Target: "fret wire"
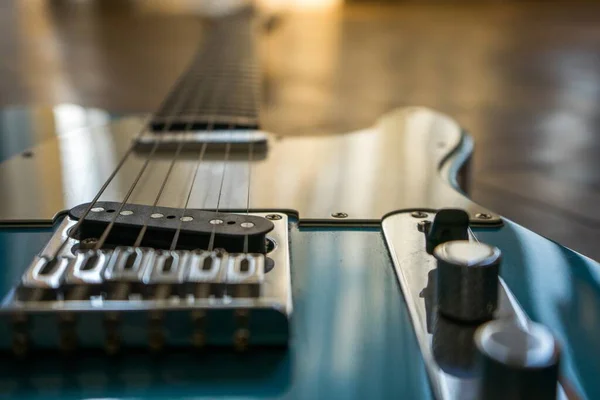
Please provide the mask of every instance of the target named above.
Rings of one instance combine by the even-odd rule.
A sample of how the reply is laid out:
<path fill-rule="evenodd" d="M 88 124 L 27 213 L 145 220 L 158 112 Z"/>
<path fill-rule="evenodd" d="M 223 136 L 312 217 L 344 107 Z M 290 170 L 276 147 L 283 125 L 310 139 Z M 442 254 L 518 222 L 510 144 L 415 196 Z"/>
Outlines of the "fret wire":
<path fill-rule="evenodd" d="M 247 62 L 246 57 L 252 58 L 253 49 L 245 44 L 252 39 L 247 35 L 240 35 L 240 31 L 245 30 L 251 21 L 237 18 L 233 18 L 215 27 L 212 36 L 207 39 L 208 47 L 195 60 L 195 68 L 186 73 L 185 84 L 199 87 L 198 76 L 207 75 L 213 77 L 215 82 L 225 79 L 233 81 L 240 90 L 230 93 L 226 100 L 221 102 L 215 113 L 218 117 L 216 123 L 223 118 L 221 114 L 243 115 L 248 118 L 258 119 L 258 109 L 250 106 L 254 103 L 249 98 L 248 93 L 252 87 L 257 86 L 258 76 L 258 68 L 256 64 Z M 202 112 L 197 108 L 189 107 L 189 102 L 182 107 L 186 115 L 191 114 L 193 118 L 202 118 Z M 168 106 L 158 110 L 153 121 L 156 126 L 164 114 L 172 112 L 172 105 L 170 101 Z M 223 48 L 228 47 L 231 51 L 226 54 L 215 55 L 210 53 L 211 48 Z M 181 89 L 181 84 L 175 88 L 174 93 Z M 202 57 L 208 53 L 212 57 Z M 201 114 L 195 117 L 194 114 Z"/>

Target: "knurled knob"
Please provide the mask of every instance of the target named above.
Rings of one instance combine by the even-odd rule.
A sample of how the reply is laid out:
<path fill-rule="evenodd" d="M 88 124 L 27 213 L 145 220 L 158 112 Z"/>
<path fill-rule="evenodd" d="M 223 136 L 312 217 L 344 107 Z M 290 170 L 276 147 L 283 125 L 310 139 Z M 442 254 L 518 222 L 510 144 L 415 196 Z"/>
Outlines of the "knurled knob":
<path fill-rule="evenodd" d="M 478 368 L 481 375 L 478 398 L 492 400 L 500 399 L 529 400 L 537 400 L 556 399 L 559 370 L 560 349 L 557 342 L 549 330 L 540 324 L 532 323 L 528 324 L 527 330 L 523 329 L 510 320 L 495 320 L 482 325 L 476 332 L 474 338 L 479 355 Z"/>
<path fill-rule="evenodd" d="M 466 322 L 486 321 L 492 318 L 498 302 L 498 279 L 501 257 L 501 253 L 498 248 L 482 243 L 464 240 L 446 242 L 437 246 L 433 254 L 437 260 L 437 301 L 438 311 L 446 317 Z"/>

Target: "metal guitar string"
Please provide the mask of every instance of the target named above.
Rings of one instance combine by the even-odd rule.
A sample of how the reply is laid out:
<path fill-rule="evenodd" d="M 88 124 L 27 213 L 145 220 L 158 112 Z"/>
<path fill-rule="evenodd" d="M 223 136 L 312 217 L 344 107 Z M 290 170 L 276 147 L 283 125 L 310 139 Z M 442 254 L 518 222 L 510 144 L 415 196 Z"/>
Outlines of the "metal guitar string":
<path fill-rule="evenodd" d="M 203 146 L 195 167 L 194 176 L 191 183 L 176 231 L 171 244 L 170 251 L 175 249 L 179 239 L 183 221 L 182 219 L 188 207 L 190 198 L 194 187 L 197 173 L 204 154 L 205 147 Z M 220 186 L 223 187 L 223 180 L 228 158 L 229 157 L 230 141 L 227 141 L 225 149 L 225 156 L 223 162 L 224 166 L 224 170 Z M 209 242 L 208 251 L 212 251 L 213 249 L 211 244 L 214 242 L 214 237 L 216 225 L 213 225 L 213 228 Z M 208 196 L 208 190 L 202 206 L 202 210 L 206 208 L 206 203 Z M 230 137 L 231 139 L 231 131 L 235 125 L 230 123 L 228 127 Z M 219 203 L 217 203 L 216 213 L 218 213 Z M 221 193 L 219 191 L 219 199 Z M 211 127 L 212 129 L 212 122 Z"/>
<path fill-rule="evenodd" d="M 108 226 L 104 230 L 98 241 L 94 247 L 97 250 L 102 248 L 116 221 L 120 214 L 144 173 L 151 160 L 152 160 L 161 140 L 156 140 L 144 163 L 133 182 L 124 198 L 117 209 Z M 173 107 L 170 108 L 174 111 L 167 117 L 164 127 L 159 131 L 162 135 L 166 133 L 172 125 L 178 111 L 183 110 L 184 100 L 189 100 L 188 92 L 190 92 L 192 85 L 184 87 L 184 91 L 180 93 Z M 181 81 L 187 74 L 183 74 L 180 78 Z M 198 60 L 194 60 L 192 64 L 193 67 Z M 179 85 L 180 81 L 176 83 Z"/>
<path fill-rule="evenodd" d="M 86 208 L 82 216 L 71 229 L 70 234 L 66 236 L 53 254 L 52 260 L 56 258 L 64 248 L 70 237 L 75 235 L 83 222 L 83 221 L 91 211 L 93 207 L 125 163 L 130 155 L 134 151 L 134 146 L 130 146 L 126 152 L 119 161 L 116 167 L 111 173 L 92 201 Z M 142 137 L 147 128 L 147 123 L 150 118 L 150 116 L 144 120 L 143 126 L 135 136 L 134 141 L 136 141 Z"/>
<path fill-rule="evenodd" d="M 222 192 L 227 168 L 227 164 L 229 160 L 231 146 L 229 142 L 226 143 L 224 158 L 222 162 L 223 164 L 223 171 L 221 177 L 218 195 L 217 199 L 217 203 L 215 212 L 218 214 L 220 207 Z M 213 224 L 213 226 L 210 238 L 208 247 L 208 251 L 212 251 L 214 246 L 214 242 L 216 233 L 216 228 L 217 224 Z M 230 126 L 229 129 L 233 129 L 233 126 Z"/>
<path fill-rule="evenodd" d="M 207 143 L 205 142 L 200 150 L 194 171 L 191 183 L 191 187 L 188 193 L 185 201 L 184 208 L 181 214 L 179 221 L 178 226 L 174 235 L 169 250 L 175 250 L 179 238 L 183 220 L 186 211 L 191 197 L 192 188 L 197 177 L 198 172 L 200 164 L 201 164 L 207 147 Z M 212 123 L 209 128 L 212 130 Z"/>
<path fill-rule="evenodd" d="M 222 159 L 223 169 L 221 176 L 216 208 L 215 212 L 218 214 L 220 207 L 220 205 L 226 172 L 231 150 L 231 141 L 234 124 L 232 121 L 227 128 L 230 140 L 226 142 L 223 160 Z M 197 174 L 201 159 L 199 159 L 195 169 L 194 178 L 188 192 L 186 201 L 179 221 L 178 226 L 170 247 L 171 251 L 175 249 L 179 238 L 183 223 L 182 219 L 188 207 L 190 197 L 194 187 L 196 174 Z M 211 252 L 214 248 L 214 244 L 217 224 L 213 224 L 207 250 Z M 202 208 L 206 208 L 206 202 L 208 198 L 208 193 L 206 194 Z M 247 245 L 246 243 L 244 252 L 247 252 Z M 251 142 L 249 148 L 253 148 Z M 244 241 L 247 242 L 247 234 Z M 234 91 L 230 89 L 229 92 Z M 248 188 L 248 194 L 250 189 Z"/>
<path fill-rule="evenodd" d="M 96 249 L 101 248 L 104 244 L 117 219 L 154 156 L 159 144 L 158 139 L 154 144 L 150 153 L 147 157 L 143 165 L 120 205 L 118 209 L 95 246 Z M 72 232 L 76 231 L 114 178 L 135 147 L 135 143 L 128 150 L 126 154 L 85 211 L 83 215 L 76 224 Z M 231 148 L 231 144 L 228 142 L 225 149 L 224 163 L 217 203 L 217 212 L 219 210 L 228 161 Z M 183 143 L 181 140 L 178 146 L 168 172 L 162 184 L 157 197 L 153 206 L 155 207 L 162 193 L 170 175 L 174 165 L 180 154 Z M 185 203 L 184 213 L 187 208 L 194 185 L 198 170 L 206 149 L 206 142 L 200 152 L 191 186 Z M 180 219 L 179 225 L 174 237 L 171 248 L 175 247 L 180 233 L 182 220 Z M 166 132 L 171 127 L 175 115 L 171 115 L 161 132 Z M 140 244 L 144 234 L 147 229 L 147 221 L 136 241 L 136 245 Z M 209 249 L 213 249 L 214 241 L 215 229 L 213 229 L 210 242 Z M 137 140 L 149 129 L 146 125 L 135 138 Z M 252 157 L 252 143 L 249 144 L 249 157 L 248 161 L 249 165 Z M 186 96 L 182 93 L 177 100 L 178 106 Z M 248 183 L 247 213 L 249 212 L 249 198 L 250 188 Z M 67 237 L 60 247 L 55 256 L 61 251 L 68 239 Z M 245 240 L 245 249 L 247 249 L 247 234 Z M 212 122 L 209 127 L 209 132 L 213 129 Z M 232 131 L 233 125 L 230 125 L 228 130 Z M 186 75 L 182 75 L 179 80 L 180 82 Z M 173 110 L 178 107 L 172 107 Z"/>
<path fill-rule="evenodd" d="M 169 177 L 172 172 L 173 168 L 182 148 L 182 142 L 180 142 L 177 147 L 164 179 L 160 187 L 157 195 L 153 203 L 149 218 L 153 215 L 159 200 L 161 197 Z M 144 220 L 144 223 L 133 245 L 135 248 L 140 246 L 148 226 L 148 220 Z"/>
<path fill-rule="evenodd" d="M 478 243 L 479 243 L 479 241 L 475 234 L 474 233 L 470 226 L 468 227 L 468 231 L 471 235 L 474 240 Z"/>
<path fill-rule="evenodd" d="M 52 259 L 56 259 L 69 241 L 70 237 L 75 236 L 84 221 L 108 187 L 135 149 L 136 142 L 143 137 L 144 133 L 148 132 L 149 124 L 149 120 L 153 117 L 150 114 L 144 121 L 142 127 L 133 139 L 132 144 L 127 150 L 109 176 L 85 210 L 80 218 L 62 241 L 53 254 Z M 185 77 L 185 74 L 181 74 L 176 81 L 174 85 L 175 88 L 182 82 Z M 168 95 L 157 109 L 162 109 L 166 104 L 169 99 Z"/>
<path fill-rule="evenodd" d="M 219 212 L 222 193 L 227 167 L 227 162 L 229 157 L 230 147 L 228 142 L 226 149 L 224 158 L 223 163 L 224 165 L 220 185 L 217 201 L 216 212 Z M 216 229 L 217 225 L 213 225 L 213 226 L 209 242 L 208 250 L 211 251 L 213 250 L 216 233 Z M 247 198 L 246 201 L 246 215 L 250 214 L 249 213 L 250 189 L 250 176 L 248 176 Z M 253 148 L 251 140 L 249 140 L 249 146 L 248 169 L 250 175 L 251 169 L 251 158 Z M 244 253 L 247 253 L 248 247 L 248 234 L 246 234 L 244 238 Z M 256 105 L 258 95 L 256 89 L 253 92 L 253 100 Z"/>
<path fill-rule="evenodd" d="M 188 208 L 191 197 L 199 169 L 204 157 L 208 143 L 205 142 L 198 154 L 198 157 L 196 161 L 190 187 L 188 191 L 175 233 L 171 242 L 170 251 L 175 250 L 179 239 L 185 214 Z M 219 107 L 216 100 L 217 96 L 213 96 L 209 109 L 210 111 L 210 119 L 207 128 L 207 133 L 213 132 L 217 113 Z M 224 81 L 224 79 L 219 79 L 217 88 L 221 88 Z M 229 93 L 231 90 L 225 90 L 224 93 Z"/>
<path fill-rule="evenodd" d="M 249 215 L 250 204 L 251 186 L 252 167 L 253 155 L 253 143 L 250 137 L 251 132 L 248 132 L 249 142 L 248 154 L 247 171 L 247 179 L 248 183 L 247 187 L 246 208 L 246 219 Z M 259 107 L 259 100 L 260 98 L 259 87 L 260 86 L 256 85 L 252 95 L 252 103 L 255 109 L 258 113 Z M 243 252 L 246 253 L 248 252 L 248 245 L 249 237 L 247 232 L 244 238 Z M 251 45 L 255 46 L 255 52 L 258 52 L 257 45 L 254 41 Z M 259 66 L 253 65 L 254 68 L 258 68 Z"/>
<path fill-rule="evenodd" d="M 247 189 L 246 212 L 246 216 L 249 217 L 250 201 L 250 196 L 252 167 L 253 153 L 253 143 L 249 140 L 248 160 L 247 167 L 248 184 Z M 248 252 L 248 242 L 249 238 L 247 233 L 244 238 L 243 252 L 246 253 Z M 247 134 L 250 136 L 250 133 Z"/>
<path fill-rule="evenodd" d="M 179 239 L 185 214 L 188 208 L 190 199 L 192 194 L 199 169 L 204 157 L 208 143 L 205 141 L 199 153 L 195 164 L 194 171 L 190 185 L 179 220 L 178 224 L 169 249 L 171 250 L 175 250 Z M 210 118 L 209 124 L 207 126 L 207 133 L 213 132 L 218 107 L 216 103 L 216 97 L 213 97 L 210 109 L 211 113 L 209 114 Z M 225 81 L 222 78 L 218 83 Z M 218 88 L 223 85 L 219 83 Z M 231 130 L 232 125 L 228 126 Z M 227 89 L 225 93 L 229 92 Z M 225 145 L 228 146 L 229 142 Z M 208 189 L 207 194 L 208 196 Z"/>
<path fill-rule="evenodd" d="M 148 218 L 146 218 L 133 246 L 138 247 L 141 245 L 149 224 L 151 216 L 153 215 L 171 174 L 178 159 L 184 143 L 182 139 L 178 144 L 178 145 L 170 164 L 169 168 L 156 197 L 153 203 L 151 212 L 149 214 Z M 208 144 L 205 140 L 199 153 L 198 160 L 192 180 L 192 185 L 196 178 L 199 165 L 202 161 Z M 224 80 L 220 79 L 217 86 L 214 89 L 210 97 L 211 101 L 209 107 L 211 111 L 219 93 L 217 89 L 222 85 L 218 84 Z M 192 110 L 196 109 L 199 105 L 201 99 L 205 98 L 206 93 L 204 90 L 203 93 L 195 98 L 191 106 Z M 192 132 L 194 120 L 190 119 L 183 128 L 184 132 Z M 213 128 L 213 121 L 211 120 L 207 126 L 206 133 L 212 132 Z M 203 74 L 200 82 L 205 82 L 208 74 Z M 188 198 L 186 201 L 186 205 L 189 200 L 190 195 L 188 193 Z M 188 134 L 191 135 L 193 140 L 193 133 Z M 213 115 L 209 114 L 213 120 Z M 182 215 L 180 218 L 180 225 L 181 221 Z M 174 250 L 173 246 L 170 250 Z"/>
<path fill-rule="evenodd" d="M 220 208 L 223 189 L 223 184 L 225 181 L 225 175 L 227 171 L 227 163 L 229 156 L 230 146 L 225 147 L 225 156 L 223 162 L 223 172 L 221 176 L 221 183 L 219 189 L 219 194 L 217 198 L 217 203 L 216 212 L 218 213 Z M 250 184 L 251 162 L 252 153 L 253 149 L 252 140 L 248 140 L 248 184 L 246 202 L 246 215 L 248 215 L 250 210 Z M 208 243 L 208 250 L 212 252 L 214 245 L 217 226 L 218 225 L 214 224 L 210 235 L 210 239 Z M 248 233 L 244 237 L 244 253 L 248 253 Z M 252 99 L 256 106 L 258 95 L 257 90 L 254 90 Z M 251 46 L 255 44 L 251 44 Z"/>
<path fill-rule="evenodd" d="M 178 159 L 184 144 L 184 140 L 180 140 L 177 147 L 167 172 L 152 206 L 152 211 L 149 216 L 145 221 L 136 239 L 134 246 L 139 246 L 142 242 L 148 227 L 149 219 L 156 207 L 168 182 L 174 167 Z M 180 232 L 184 214 L 187 208 L 198 170 L 206 150 L 207 142 L 205 142 L 200 150 L 198 160 L 192 180 L 192 183 L 186 199 L 186 207 L 179 219 L 178 227 L 175 233 L 170 250 L 175 248 Z M 129 196 L 126 196 L 121 205 L 118 213 L 112 219 L 109 225 L 105 230 L 100 240 L 97 245 L 97 248 L 103 245 L 116 221 L 121 210 L 127 202 Z M 207 128 L 207 133 L 212 132 L 214 124 L 215 113 L 209 114 L 211 120 Z M 219 90 L 215 89 L 211 97 L 211 111 L 213 104 L 216 104 L 216 100 L 219 96 Z M 192 103 L 192 109 L 197 106 L 201 98 L 203 98 L 206 92 L 204 92 L 200 95 L 195 97 Z M 193 126 L 193 121 L 189 121 L 184 128 L 184 131 L 190 131 Z M 138 182 L 139 177 L 134 183 L 130 191 L 131 192 Z M 218 84 L 224 81 L 222 78 L 217 81 Z M 221 54 L 227 47 L 222 46 Z M 191 85 L 189 85 L 186 92 L 190 90 Z M 140 171 L 140 177 L 144 171 Z M 216 87 L 220 88 L 221 84 Z M 189 135 L 194 136 L 191 133 Z"/>
<path fill-rule="evenodd" d="M 157 140 L 154 144 L 151 150 L 138 174 L 134 180 L 133 184 L 130 187 L 123 200 L 114 214 L 109 224 L 105 229 L 94 247 L 97 250 L 102 247 L 114 225 L 116 220 L 122 211 L 129 198 L 130 197 L 146 169 L 153 157 L 158 147 L 159 141 Z"/>

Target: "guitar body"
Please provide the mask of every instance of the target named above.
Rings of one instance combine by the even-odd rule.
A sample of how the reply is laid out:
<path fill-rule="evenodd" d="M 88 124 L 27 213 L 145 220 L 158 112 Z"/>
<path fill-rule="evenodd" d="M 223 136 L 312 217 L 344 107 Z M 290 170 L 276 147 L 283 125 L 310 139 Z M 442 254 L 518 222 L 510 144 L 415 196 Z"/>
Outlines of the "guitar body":
<path fill-rule="evenodd" d="M 0 392 L 7 399 L 49 399 L 126 398 L 149 399 L 184 398 L 348 398 L 464 398 L 459 391 L 450 395 L 433 376 L 415 322 L 412 300 L 403 287 L 399 249 L 405 244 L 392 239 L 389 227 L 396 215 L 410 219 L 414 209 L 428 213 L 446 207 L 465 209 L 471 217 L 472 233 L 479 241 L 498 247 L 504 255 L 500 274 L 525 316 L 548 327 L 562 346 L 561 385 L 583 398 L 599 398 L 600 388 L 596 378 L 600 349 L 597 338 L 600 331 L 600 292 L 598 263 L 546 239 L 469 201 L 458 186 L 472 147 L 469 137 L 449 118 L 425 109 L 406 109 L 391 113 L 370 129 L 356 133 L 328 137 L 271 139 L 266 154 L 252 166 L 251 210 L 285 213 L 288 219 L 293 312 L 290 319 L 289 345 L 282 348 L 251 347 L 245 352 L 208 348 L 201 351 L 172 350 L 160 355 L 124 353 L 117 358 L 76 352 L 68 357 L 49 355 L 22 362 L 3 357 Z M 0 231 L 0 294 L 4 299 L 17 284 L 26 267 L 50 239 L 65 216 L 64 212 L 92 197 L 144 119 L 137 117 L 114 119 L 104 112 L 68 106 L 72 116 L 94 116 L 96 124 L 61 131 L 58 109 L 6 110 L 0 120 L 14 122 L 2 129 L 0 171 L 2 227 Z M 233 183 L 223 204 L 233 212 L 244 208 Z M 241 161 L 227 179 L 245 189 L 245 162 Z M 134 196 L 133 203 L 152 204 L 144 189 Z M 177 182 L 166 202 L 175 208 L 179 187 Z M 106 197 L 117 202 L 124 190 L 116 186 Z M 139 165 L 137 159 L 121 173 L 128 178 Z M 423 240 L 414 219 L 415 231 L 405 241 Z M 182 183 L 189 182 L 191 170 L 178 171 Z M 202 208 L 203 188 L 190 208 Z M 111 162 L 101 157 L 109 147 L 115 156 Z M 162 172 L 166 166 L 157 164 L 151 175 Z M 206 163 L 222 164 L 218 155 Z M 144 188 L 154 188 L 152 179 L 145 181 Z M 21 137 L 18 143 L 9 143 L 7 138 Z M 207 167 L 205 179 L 216 172 Z M 7 326 L 0 335 L 9 335 Z M 76 180 L 76 189 L 68 180 Z"/>

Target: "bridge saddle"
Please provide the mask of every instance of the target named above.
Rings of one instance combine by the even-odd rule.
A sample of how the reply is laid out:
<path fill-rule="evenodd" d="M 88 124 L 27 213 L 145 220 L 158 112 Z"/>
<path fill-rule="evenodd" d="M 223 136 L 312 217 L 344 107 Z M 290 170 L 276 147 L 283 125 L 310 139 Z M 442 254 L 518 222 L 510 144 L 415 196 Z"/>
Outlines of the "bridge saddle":
<path fill-rule="evenodd" d="M 177 225 L 171 221 L 154 221 L 147 231 L 159 232 L 158 236 L 143 242 L 140 247 L 124 246 L 124 241 L 131 241 L 133 230 L 144 218 L 125 218 L 150 212 L 143 206 L 134 206 L 132 214 L 121 215 L 115 224 L 118 234 L 111 237 L 101 249 L 90 249 L 88 245 L 100 229 L 107 224 L 109 213 L 98 212 L 82 224 L 83 229 L 79 233 L 72 229 L 82 215 L 80 208 L 71 211 L 45 248 L 24 271 L 19 283 L 0 305 L 0 322 L 14 327 L 11 334 L 0 332 L 0 348 L 21 355 L 41 350 L 104 349 L 111 354 L 133 348 L 147 348 L 160 351 L 169 348 L 216 346 L 287 345 L 289 331 L 289 318 L 292 311 L 287 218 L 268 220 L 265 214 L 234 214 L 192 210 L 185 212 L 197 222 L 182 229 L 183 245 L 173 250 L 165 250 L 168 234 L 173 233 Z M 228 247 L 211 250 L 190 248 L 193 241 L 207 243 L 215 218 L 226 222 L 217 226 L 219 236 L 213 240 Z M 244 235 L 252 250 L 247 252 L 238 251 Z M 181 210 L 159 209 L 161 215 L 172 215 Z M 102 210 L 114 210 L 112 203 L 102 203 Z"/>

